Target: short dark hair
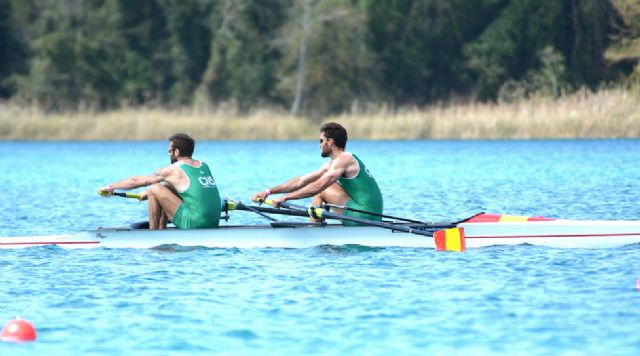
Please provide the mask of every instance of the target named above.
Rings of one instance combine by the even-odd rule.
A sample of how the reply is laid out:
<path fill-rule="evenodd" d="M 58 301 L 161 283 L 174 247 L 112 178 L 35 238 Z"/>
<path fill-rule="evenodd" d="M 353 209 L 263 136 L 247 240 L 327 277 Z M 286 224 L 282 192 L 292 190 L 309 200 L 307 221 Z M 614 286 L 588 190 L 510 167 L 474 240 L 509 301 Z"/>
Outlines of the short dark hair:
<path fill-rule="evenodd" d="M 341 125 L 337 123 L 333 122 L 328 122 L 321 127 L 320 132 L 324 132 L 325 137 L 333 139 L 335 143 L 338 148 L 345 149 L 348 138 L 346 129 Z"/>
<path fill-rule="evenodd" d="M 168 140 L 173 143 L 173 149 L 179 149 L 180 153 L 180 156 L 185 157 L 191 157 L 193 153 L 195 146 L 195 140 L 188 135 L 184 133 L 178 133 L 171 136 Z"/>

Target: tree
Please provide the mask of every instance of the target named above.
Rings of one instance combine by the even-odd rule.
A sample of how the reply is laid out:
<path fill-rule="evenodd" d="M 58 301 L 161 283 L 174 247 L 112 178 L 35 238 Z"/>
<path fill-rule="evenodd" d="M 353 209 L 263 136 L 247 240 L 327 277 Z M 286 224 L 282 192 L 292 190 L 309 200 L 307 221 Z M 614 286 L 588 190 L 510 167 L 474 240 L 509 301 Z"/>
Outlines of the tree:
<path fill-rule="evenodd" d="M 521 80 L 517 80 L 509 79 L 502 84 L 498 93 L 498 100 L 502 102 L 511 102 L 534 96 L 558 98 L 569 90 L 566 67 L 564 57 L 556 50 L 552 46 L 548 46 L 538 52 L 539 65 L 535 68 L 528 70 Z"/>
<path fill-rule="evenodd" d="M 230 102 L 242 112 L 265 106 L 288 108 L 291 114 L 319 117 L 361 108 L 364 104 L 423 105 L 459 97 L 493 100 L 514 83 L 525 87 L 527 92 L 558 94 L 567 88 L 586 85 L 593 88 L 622 71 L 640 78 L 640 3 L 636 0 L 386 0 L 81 0 L 0 0 L 0 98 L 16 98 L 52 110 L 84 108 L 106 109 L 123 105 L 203 106 Z"/>
<path fill-rule="evenodd" d="M 288 4 L 286 0 L 261 0 L 257 1 L 243 0 L 218 0 L 214 5 L 210 14 L 209 25 L 212 33 L 210 51 L 207 64 L 196 93 L 196 105 L 200 106 L 227 101 L 234 101 L 242 112 L 261 104 L 277 102 L 279 97 L 274 93 L 277 81 L 274 69 L 280 57 L 279 51 L 271 42 L 285 18 L 284 12 Z"/>
<path fill-rule="evenodd" d="M 88 2 L 76 0 L 61 2 L 53 0 L 44 0 L 25 4 L 21 10 L 24 17 L 33 19 L 23 29 L 26 33 L 30 54 L 29 69 L 27 73 L 17 78 L 17 88 L 19 97 L 47 109 L 69 109 L 81 106 L 104 108 L 122 98 L 122 83 L 126 76 L 121 55 L 126 49 L 126 44 L 118 30 L 119 16 L 117 1 L 92 1 Z"/>
<path fill-rule="evenodd" d="M 566 63 L 571 73 L 570 78 L 576 87 L 584 85 L 595 87 L 607 74 L 608 69 L 605 62 L 603 54 L 615 31 L 609 22 L 613 14 L 613 9 L 609 1 L 595 0 L 564 0 L 560 24 L 555 26 L 559 28 L 559 36 L 554 41 L 554 47 L 559 49 L 566 59 Z"/>
<path fill-rule="evenodd" d="M 468 66 L 473 72 L 475 76 L 475 92 L 482 99 L 494 98 L 502 83 L 510 79 L 519 80 L 530 69 L 536 67 L 537 63 L 536 52 L 547 46 L 552 45 L 557 35 L 557 23 L 561 13 L 561 3 L 554 1 L 521 0 L 510 2 L 484 30 L 478 38 L 464 46 L 464 50 Z"/>
<path fill-rule="evenodd" d="M 404 0 L 381 2 L 372 0 L 367 2 L 367 8 L 371 47 L 378 58 L 382 74 L 381 85 L 392 102 L 399 104 L 414 104 L 421 105 L 438 100 L 445 100 L 452 95 L 466 95 L 473 79 L 469 74 L 462 50 L 464 44 L 476 38 L 479 32 L 487 26 L 509 0 L 466 1 L 462 0 L 441 1 L 437 0 L 420 0 L 412 1 Z"/>
<path fill-rule="evenodd" d="M 206 68 L 210 53 L 212 33 L 208 23 L 213 7 L 212 1 L 190 0 L 186 1 L 178 0 L 159 0 L 159 4 L 166 19 L 165 28 L 167 32 L 166 44 L 168 48 L 166 55 L 166 70 L 168 90 L 167 96 L 171 102 L 182 105 L 191 104 L 194 92 L 199 83 Z"/>
<path fill-rule="evenodd" d="M 164 8 L 155 0 L 138 0 L 134 2 L 126 0 L 118 0 L 118 5 L 120 16 L 119 27 L 112 30 L 120 32 L 125 42 L 120 55 L 125 76 L 122 83 L 122 100 L 133 105 L 146 103 L 150 101 L 171 102 L 169 91 L 172 85 L 174 76 L 172 71 L 170 34 L 167 29 L 167 22 Z"/>
<path fill-rule="evenodd" d="M 11 16 L 15 13 L 14 9 L 16 5 L 21 5 L 18 3 L 14 4 L 15 1 L 9 0 L 0 0 L 0 98 L 7 98 L 11 96 L 15 93 L 15 87 L 12 80 L 14 75 L 25 72 L 27 68 L 25 64 L 28 57 L 24 45 L 20 40 L 18 36 L 19 29 L 16 25 L 17 21 Z"/>
<path fill-rule="evenodd" d="M 617 25 L 619 31 L 615 38 L 615 42 L 607 50 L 605 54 L 607 60 L 613 63 L 630 63 L 633 67 L 630 79 L 640 82 L 640 2 L 633 0 L 611 0 L 616 9 L 622 23 Z"/>
<path fill-rule="evenodd" d="M 366 17 L 359 5 L 339 0 L 313 1 L 300 0 L 290 11 L 289 20 L 281 30 L 277 43 L 283 56 L 278 72 L 280 80 L 278 88 L 281 96 L 289 100 L 292 115 L 304 114 L 317 116 L 349 110 L 359 102 L 365 102 L 375 98 L 377 77 L 372 54 L 367 45 Z"/>

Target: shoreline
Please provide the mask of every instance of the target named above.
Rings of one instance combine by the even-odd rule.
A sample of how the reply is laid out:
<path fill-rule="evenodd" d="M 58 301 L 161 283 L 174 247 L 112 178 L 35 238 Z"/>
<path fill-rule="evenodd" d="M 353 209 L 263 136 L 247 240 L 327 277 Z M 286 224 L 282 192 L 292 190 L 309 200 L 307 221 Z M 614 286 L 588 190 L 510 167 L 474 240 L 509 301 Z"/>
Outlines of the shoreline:
<path fill-rule="evenodd" d="M 242 116 L 223 107 L 215 111 L 199 112 L 190 109 L 126 108 L 103 112 L 88 111 L 46 114 L 36 108 L 26 108 L 10 103 L 0 103 L 0 140 L 11 141 L 130 141 L 163 140 L 175 132 L 187 132 L 199 140 L 316 140 L 319 126 L 326 121 L 337 121 L 346 127 L 351 139 L 388 140 L 450 139 L 584 139 L 640 138 L 640 90 L 609 89 L 596 92 L 582 91 L 556 99 L 536 98 L 509 103 L 457 103 L 434 105 L 425 108 L 373 109 L 367 112 L 344 114 L 326 117 L 321 120 L 288 116 L 285 112 L 263 109 Z"/>

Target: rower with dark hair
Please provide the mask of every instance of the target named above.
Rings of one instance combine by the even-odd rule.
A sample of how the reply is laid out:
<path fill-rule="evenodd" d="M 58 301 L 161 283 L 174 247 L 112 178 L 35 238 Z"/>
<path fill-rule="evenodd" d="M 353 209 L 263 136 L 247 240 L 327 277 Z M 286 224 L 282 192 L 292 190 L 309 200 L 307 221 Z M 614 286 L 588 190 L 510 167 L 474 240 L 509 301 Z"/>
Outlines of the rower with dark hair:
<path fill-rule="evenodd" d="M 221 208 L 219 192 L 215 181 L 207 164 L 191 158 L 195 147 L 195 142 L 189 135 L 180 133 L 170 136 L 169 141 L 168 153 L 171 164 L 158 170 L 152 175 L 130 177 L 116 183 L 111 184 L 99 189 L 107 195 L 112 194 L 115 189 L 128 190 L 150 185 L 149 189 L 141 194 L 140 200 L 148 200 L 149 229 L 162 229 L 166 228 L 167 219 L 171 220 L 176 227 L 183 229 L 206 228 L 218 227 L 219 223 Z"/>
<path fill-rule="evenodd" d="M 330 160 L 323 165 L 317 170 L 302 176 L 293 178 L 283 183 L 255 194 L 253 200 L 265 200 L 270 194 L 289 193 L 272 200 L 272 206 L 277 207 L 284 201 L 313 197 L 312 206 L 321 206 L 325 203 L 338 206 L 343 206 L 350 209 L 333 208 L 336 213 L 372 220 L 382 220 L 379 216 L 357 212 L 353 210 L 370 212 L 376 214 L 382 214 L 383 208 L 383 201 L 381 193 L 376 181 L 369 171 L 362 162 L 355 154 L 345 151 L 348 137 L 346 129 L 338 123 L 330 122 L 322 126 L 320 130 L 320 148 L 322 157 L 330 157 Z M 342 222 L 346 225 L 354 224 L 349 222 Z"/>

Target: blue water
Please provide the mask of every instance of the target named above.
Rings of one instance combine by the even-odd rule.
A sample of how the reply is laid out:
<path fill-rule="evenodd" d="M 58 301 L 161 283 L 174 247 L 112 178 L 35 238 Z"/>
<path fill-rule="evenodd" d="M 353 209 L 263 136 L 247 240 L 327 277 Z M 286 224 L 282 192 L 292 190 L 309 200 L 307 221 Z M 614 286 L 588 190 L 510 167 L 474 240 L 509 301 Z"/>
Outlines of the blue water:
<path fill-rule="evenodd" d="M 640 293 L 635 284 L 640 275 L 640 245 L 612 249 L 554 249 L 534 246 L 488 247 L 460 253 L 440 253 L 426 249 L 416 249 L 322 246 L 309 249 L 218 249 L 167 247 L 147 250 L 129 249 L 69 250 L 52 246 L 0 251 L 0 324 L 18 315 L 33 322 L 38 331 L 38 342 L 19 345 L 0 342 L 0 354 L 166 354 L 177 353 L 270 354 L 514 354 L 585 354 L 636 355 L 640 350 Z M 457 220 L 481 211 L 582 219 L 640 219 L 640 140 L 600 140 L 592 141 L 467 141 L 349 142 L 349 148 L 358 154 L 376 177 L 384 196 L 386 213 L 426 220 Z M 105 226 L 120 226 L 146 218 L 146 204 L 126 199 L 98 197 L 95 189 L 129 175 L 146 174 L 167 163 L 165 142 L 123 143 L 42 143 L 0 142 L 1 236 L 53 234 Z M 253 193 L 322 165 L 315 142 L 201 142 L 194 155 L 210 163 L 222 195 L 246 201 Z M 247 212 L 233 212 L 229 224 L 264 223 L 265 219 Z"/>

